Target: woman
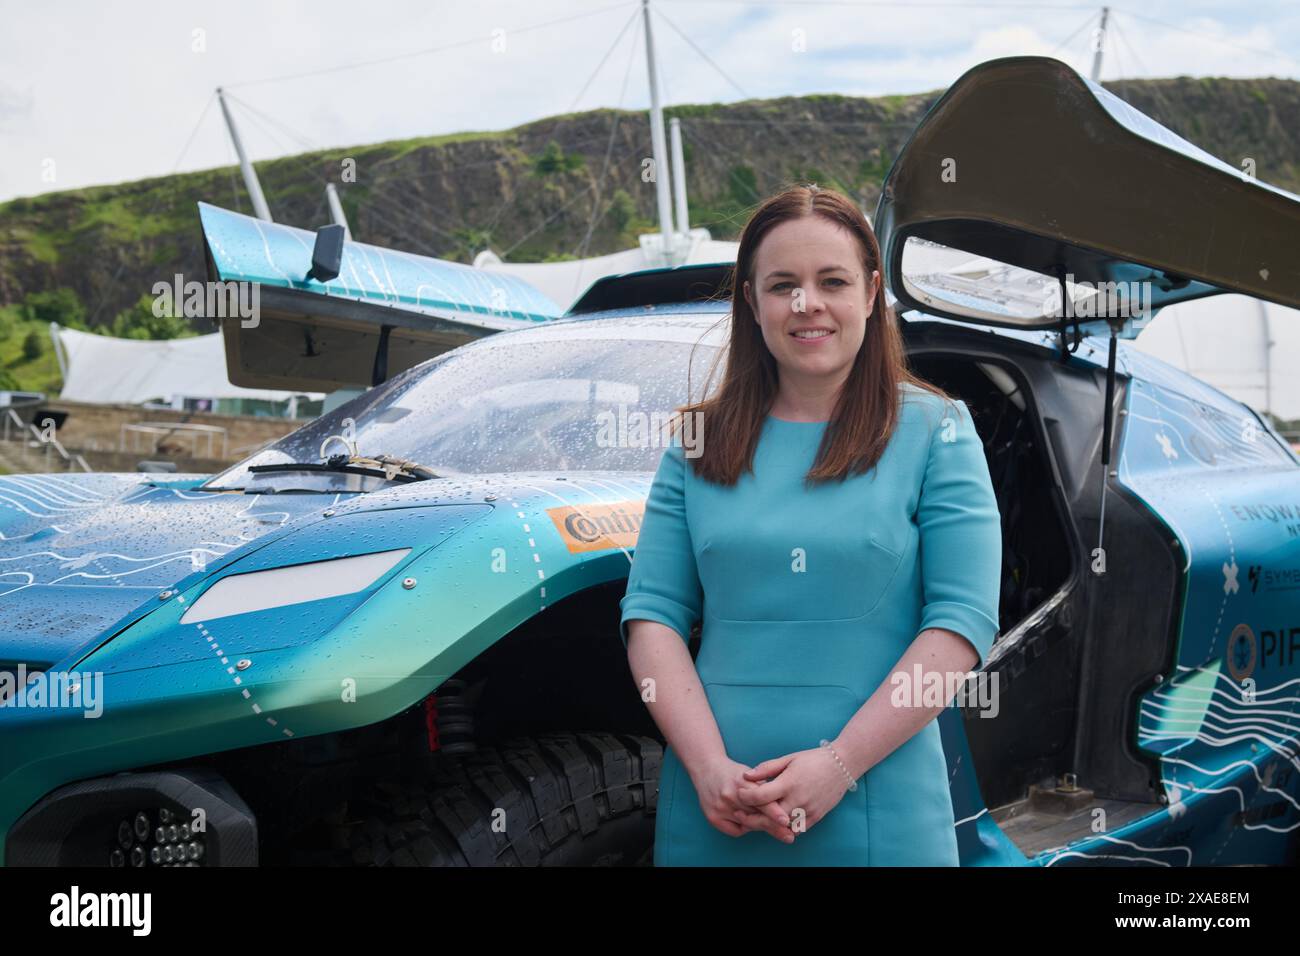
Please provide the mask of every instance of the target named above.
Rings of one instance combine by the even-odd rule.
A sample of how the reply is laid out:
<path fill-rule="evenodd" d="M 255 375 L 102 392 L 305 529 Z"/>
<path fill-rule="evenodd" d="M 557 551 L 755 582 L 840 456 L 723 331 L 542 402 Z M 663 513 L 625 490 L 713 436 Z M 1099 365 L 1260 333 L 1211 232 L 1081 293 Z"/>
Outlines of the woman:
<path fill-rule="evenodd" d="M 942 706 L 917 678 L 955 688 L 954 678 L 982 664 L 997 632 L 1001 547 L 1000 518 L 981 443 L 967 407 L 909 373 L 897 323 L 886 305 L 878 241 L 858 207 L 838 192 L 798 185 L 764 202 L 743 229 L 733 283 L 731 335 L 725 374 L 715 396 L 680 410 L 702 422 L 701 453 L 688 460 L 677 441 L 666 447 L 649 493 L 622 610 L 621 628 L 633 674 L 665 739 L 654 853 L 655 865 L 958 865 L 947 769 L 935 720 Z M 686 642 L 696 621 L 703 622 L 698 659 L 693 663 Z"/>

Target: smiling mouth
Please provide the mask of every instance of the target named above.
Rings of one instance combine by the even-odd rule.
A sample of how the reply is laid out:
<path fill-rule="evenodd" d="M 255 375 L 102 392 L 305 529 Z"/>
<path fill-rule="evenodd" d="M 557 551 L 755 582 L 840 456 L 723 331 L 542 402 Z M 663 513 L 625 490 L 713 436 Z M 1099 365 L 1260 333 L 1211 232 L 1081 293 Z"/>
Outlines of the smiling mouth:
<path fill-rule="evenodd" d="M 820 329 L 816 330 L 804 330 L 791 332 L 789 335 L 800 341 L 818 341 L 829 337 L 834 334 L 833 330 L 825 329 Z"/>

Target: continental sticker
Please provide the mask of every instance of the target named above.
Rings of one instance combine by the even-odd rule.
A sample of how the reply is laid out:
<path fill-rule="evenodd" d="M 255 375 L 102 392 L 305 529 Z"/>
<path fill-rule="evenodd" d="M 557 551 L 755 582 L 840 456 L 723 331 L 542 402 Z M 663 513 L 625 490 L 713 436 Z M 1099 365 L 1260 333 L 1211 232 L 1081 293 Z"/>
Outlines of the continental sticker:
<path fill-rule="evenodd" d="M 593 504 L 546 509 L 570 553 L 576 553 L 619 548 L 631 548 L 635 546 L 644 513 L 644 501 L 625 501 L 609 504 Z"/>

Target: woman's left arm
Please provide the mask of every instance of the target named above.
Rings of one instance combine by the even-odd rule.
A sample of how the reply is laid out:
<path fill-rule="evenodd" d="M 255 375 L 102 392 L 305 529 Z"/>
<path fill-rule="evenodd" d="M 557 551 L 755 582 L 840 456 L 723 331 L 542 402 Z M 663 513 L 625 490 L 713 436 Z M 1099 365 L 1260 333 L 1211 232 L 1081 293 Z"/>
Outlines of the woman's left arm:
<path fill-rule="evenodd" d="M 869 697 L 830 744 L 839 760 L 837 764 L 818 746 L 763 762 L 742 774 L 749 783 L 738 790 L 738 798 L 754 807 L 772 804 L 793 818 L 803 808 L 804 829 L 812 826 L 836 805 L 846 792 L 850 776 L 855 781 L 910 738 L 942 711 L 953 695 L 941 694 L 943 704 L 923 704 L 935 695 L 908 691 L 906 707 L 894 704 L 897 678 L 913 682 L 918 664 L 922 673 L 967 673 L 979 660 L 968 639 L 944 628 L 930 628 L 917 635 L 886 680 Z M 932 686 L 922 681 L 921 688 Z"/>
<path fill-rule="evenodd" d="M 914 735 L 950 703 L 961 676 L 983 663 L 997 633 L 1002 554 L 1001 519 L 982 444 L 966 404 L 957 399 L 956 414 L 945 415 L 933 432 L 917 509 L 921 571 L 924 602 L 918 633 L 889 675 L 849 721 L 831 744 L 856 779 Z M 934 696 L 917 693 L 938 679 L 943 705 L 933 704 Z M 895 693 L 900 679 L 912 684 L 910 694 Z"/>
<path fill-rule="evenodd" d="M 851 777 L 855 781 L 922 729 L 953 699 L 963 676 L 983 662 L 997 633 L 1002 554 L 1001 519 L 981 441 L 965 403 L 957 399 L 952 412 L 942 416 L 931 437 L 916 513 L 924 604 L 917 634 L 889 674 L 830 743 L 845 768 L 838 767 L 813 740 L 808 750 L 765 761 L 743 775 L 752 783 L 739 791 L 741 798 L 754 806 L 777 800 L 787 812 L 801 802 L 813 803 L 809 826 L 841 799 Z M 937 679 L 943 692 L 937 696 L 930 690 Z M 899 693 L 899 680 L 908 681 L 907 693 Z"/>
<path fill-rule="evenodd" d="M 885 682 L 879 686 L 830 743 L 855 781 L 923 728 L 928 722 L 940 714 L 955 694 L 949 694 L 946 689 L 957 689 L 947 675 L 963 674 L 972 670 L 978 662 L 978 656 L 968 640 L 955 632 L 941 628 L 932 628 L 924 631 L 914 639 Z M 932 681 L 940 681 L 937 686 L 945 688 L 942 704 L 924 703 L 934 698 L 920 691 L 933 686 Z M 896 692 L 901 681 L 916 685 L 905 694 Z M 896 703 L 895 697 L 906 700 L 905 704 Z M 919 664 L 921 680 L 916 681 Z"/>

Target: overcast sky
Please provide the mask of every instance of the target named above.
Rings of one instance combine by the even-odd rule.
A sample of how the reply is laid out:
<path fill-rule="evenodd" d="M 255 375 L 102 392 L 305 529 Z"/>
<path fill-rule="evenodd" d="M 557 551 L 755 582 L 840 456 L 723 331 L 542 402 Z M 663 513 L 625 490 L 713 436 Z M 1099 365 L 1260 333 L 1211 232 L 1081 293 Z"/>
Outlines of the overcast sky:
<path fill-rule="evenodd" d="M 222 84 L 240 101 L 233 106 L 252 159 L 264 159 L 305 150 L 467 130 L 496 130 L 563 112 L 609 106 L 645 109 L 649 101 L 637 0 L 460 0 L 229 0 L 201 3 L 184 0 L 0 0 L 0 199 L 230 164 L 234 157 L 212 94 Z M 868 95 L 939 90 L 981 60 L 1016 54 L 1053 54 L 1087 73 L 1100 5 L 1004 2 L 744 2 L 740 0 L 652 0 L 653 30 L 667 105 L 822 92 Z M 1276 0 L 1236 3 L 1193 0 L 1132 0 L 1131 6 L 1112 8 L 1102 79 L 1179 75 L 1300 78 L 1300 4 Z"/>

